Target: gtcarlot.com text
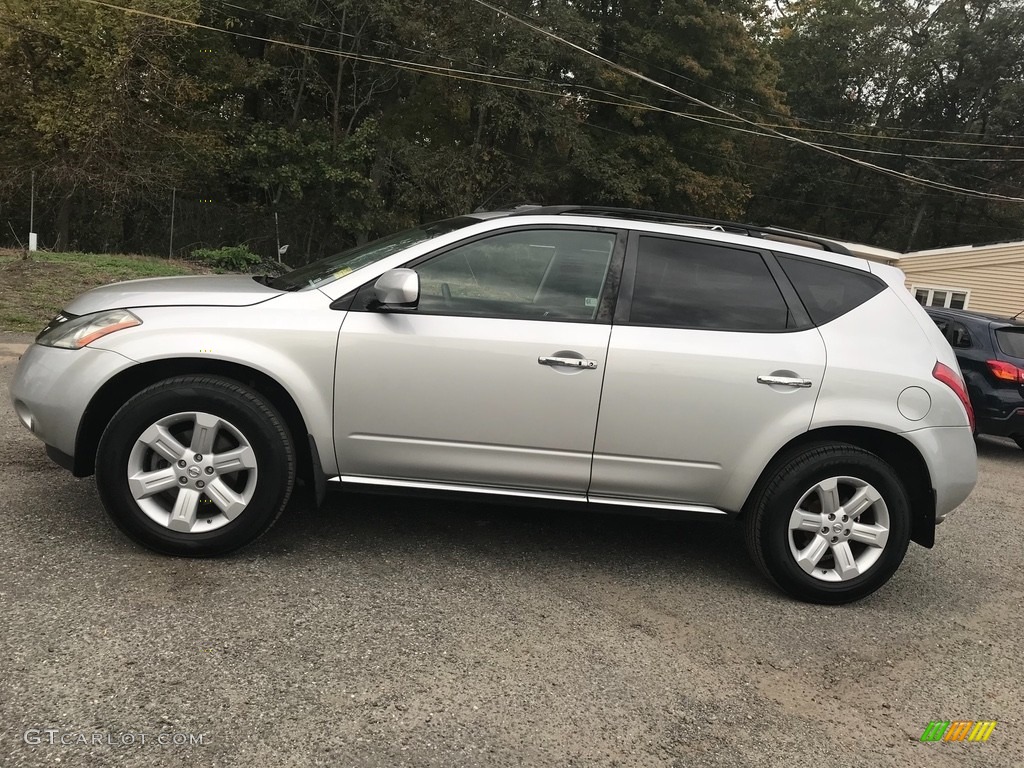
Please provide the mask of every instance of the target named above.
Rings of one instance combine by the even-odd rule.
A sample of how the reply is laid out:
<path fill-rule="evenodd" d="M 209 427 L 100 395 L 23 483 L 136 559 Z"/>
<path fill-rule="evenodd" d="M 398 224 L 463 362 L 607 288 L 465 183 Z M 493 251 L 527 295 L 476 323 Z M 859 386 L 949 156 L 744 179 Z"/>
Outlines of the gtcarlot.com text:
<path fill-rule="evenodd" d="M 187 746 L 208 745 L 211 741 L 209 735 L 204 733 L 178 733 L 166 731 L 156 733 L 134 732 L 105 732 L 65 731 L 58 729 L 27 729 L 22 736 L 27 745 L 82 746 L 140 746 L 151 745 L 180 747 Z"/>

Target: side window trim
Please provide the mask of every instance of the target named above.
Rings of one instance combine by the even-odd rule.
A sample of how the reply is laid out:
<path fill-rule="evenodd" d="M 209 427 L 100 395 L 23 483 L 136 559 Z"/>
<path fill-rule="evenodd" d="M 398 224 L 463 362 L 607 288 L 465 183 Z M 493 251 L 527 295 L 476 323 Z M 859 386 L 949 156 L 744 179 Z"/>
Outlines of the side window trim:
<path fill-rule="evenodd" d="M 622 276 L 625 257 L 627 249 L 627 230 L 618 229 L 609 231 L 615 231 L 616 237 L 612 252 L 605 283 L 602 289 L 598 311 L 593 321 L 597 324 L 610 325 L 616 312 L 618 303 L 622 295 Z"/>
<path fill-rule="evenodd" d="M 764 259 L 794 319 L 796 327 L 785 331 L 800 331 L 814 326 L 809 313 L 790 279 L 779 263 L 773 251 L 761 252 Z"/>
<path fill-rule="evenodd" d="M 442 247 L 402 264 L 402 268 L 414 269 L 420 265 L 454 250 L 494 237 L 517 232 L 548 231 L 589 232 L 610 234 L 615 237 L 609 262 L 608 271 L 603 285 L 596 315 L 593 320 L 575 320 L 558 317 L 529 319 L 534 322 L 579 322 L 587 324 L 610 324 L 616 304 L 619 282 L 626 245 L 627 231 L 618 227 L 554 225 L 520 225 L 488 231 Z M 332 306 L 347 303 L 349 311 L 365 312 L 370 310 L 366 307 L 379 274 L 335 302 Z M 415 309 L 393 309 L 388 314 L 417 314 Z M 462 317 L 484 317 L 477 314 L 465 314 L 453 312 L 443 316 Z"/>
<path fill-rule="evenodd" d="M 635 284 L 635 276 L 638 258 L 638 249 L 641 232 L 636 230 L 629 230 L 619 289 L 619 298 L 615 308 L 613 324 L 620 325 L 628 324 Z"/>
<path fill-rule="evenodd" d="M 789 333 L 801 331 L 813 327 L 808 313 L 797 293 L 775 258 L 774 253 L 768 250 L 749 246 L 676 236 L 659 232 L 631 229 L 628 234 L 618 301 L 614 315 L 614 325 L 630 325 L 630 313 L 634 296 L 636 272 L 638 264 L 640 239 L 644 236 L 648 236 L 671 240 L 686 244 L 709 245 L 755 253 L 761 257 L 794 320 L 794 327 L 774 330 L 735 330 L 680 326 L 658 326 L 726 333 Z"/>

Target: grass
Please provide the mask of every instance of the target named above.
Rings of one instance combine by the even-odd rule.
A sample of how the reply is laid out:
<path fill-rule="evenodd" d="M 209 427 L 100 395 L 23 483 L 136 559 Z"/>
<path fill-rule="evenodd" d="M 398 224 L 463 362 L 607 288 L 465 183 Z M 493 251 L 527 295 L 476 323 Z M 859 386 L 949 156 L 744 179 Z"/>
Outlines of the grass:
<path fill-rule="evenodd" d="M 150 257 L 126 255 L 34 252 L 29 259 L 23 259 L 20 251 L 0 251 L 0 330 L 33 332 L 38 331 L 66 304 L 77 295 L 91 288 L 109 283 L 142 278 L 205 273 L 211 271 L 203 266 L 187 262 Z"/>

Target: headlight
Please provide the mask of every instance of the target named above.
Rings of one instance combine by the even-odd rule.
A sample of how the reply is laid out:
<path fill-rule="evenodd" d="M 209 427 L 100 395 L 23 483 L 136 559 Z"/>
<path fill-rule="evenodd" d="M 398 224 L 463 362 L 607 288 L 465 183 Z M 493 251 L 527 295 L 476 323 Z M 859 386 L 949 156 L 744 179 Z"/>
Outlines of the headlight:
<path fill-rule="evenodd" d="M 36 338 L 36 343 L 49 346 L 73 349 L 79 349 L 108 334 L 122 329 L 140 325 L 142 321 L 130 312 L 122 309 L 115 309 L 79 316 L 63 313 L 58 314 Z"/>

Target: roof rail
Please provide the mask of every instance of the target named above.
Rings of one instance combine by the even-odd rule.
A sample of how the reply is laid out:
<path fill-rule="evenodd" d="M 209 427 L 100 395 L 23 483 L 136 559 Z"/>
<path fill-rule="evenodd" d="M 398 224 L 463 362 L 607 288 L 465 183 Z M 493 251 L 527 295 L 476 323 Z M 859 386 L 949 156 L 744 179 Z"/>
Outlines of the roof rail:
<path fill-rule="evenodd" d="M 811 243 L 828 252 L 846 255 L 853 255 L 847 248 L 839 243 L 814 235 L 794 230 L 770 226 L 766 227 L 709 218 L 636 209 L 598 206 L 561 205 L 557 206 L 521 206 L 513 211 L 509 216 L 530 215 L 568 215 L 605 216 L 617 218 L 627 218 L 653 222 L 682 224 L 744 234 L 748 236 L 783 241 L 800 241 Z"/>

